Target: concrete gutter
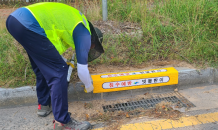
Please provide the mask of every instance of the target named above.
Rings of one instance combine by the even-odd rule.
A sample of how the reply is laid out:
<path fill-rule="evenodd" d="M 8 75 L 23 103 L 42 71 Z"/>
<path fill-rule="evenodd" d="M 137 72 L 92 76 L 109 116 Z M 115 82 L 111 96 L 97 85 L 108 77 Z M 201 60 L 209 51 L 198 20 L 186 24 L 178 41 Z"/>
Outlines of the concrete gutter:
<path fill-rule="evenodd" d="M 208 68 L 199 70 L 186 68 L 184 67 L 174 67 L 178 70 L 179 74 L 179 81 L 177 85 L 164 86 L 148 88 L 139 89 L 122 91 L 105 93 L 99 93 L 95 94 L 91 93 L 84 93 L 84 88 L 80 87 L 82 85 L 81 81 L 75 84 L 76 85 L 70 84 L 68 91 L 69 102 L 70 101 L 84 101 L 102 99 L 111 100 L 119 98 L 134 97 L 132 96 L 143 94 L 149 92 L 151 93 L 154 92 L 156 93 L 166 91 L 172 91 L 176 89 L 180 90 L 188 88 L 193 87 L 193 85 L 202 84 L 213 84 L 218 82 L 218 70 L 217 70 L 213 68 Z M 37 104 L 36 90 L 36 86 L 24 86 L 26 87 L 14 88 L 16 89 L 6 88 L 0 88 L 0 108 L 11 107 L 20 106 L 24 105 Z"/>

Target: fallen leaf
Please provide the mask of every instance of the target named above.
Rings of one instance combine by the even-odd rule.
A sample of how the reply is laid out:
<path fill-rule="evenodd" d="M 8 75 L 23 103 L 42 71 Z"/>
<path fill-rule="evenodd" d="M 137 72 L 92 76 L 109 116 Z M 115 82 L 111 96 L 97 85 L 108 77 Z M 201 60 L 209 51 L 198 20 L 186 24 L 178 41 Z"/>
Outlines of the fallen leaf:
<path fill-rule="evenodd" d="M 130 118 L 129 114 L 127 113 L 126 112 L 126 117 L 129 118 Z"/>
<path fill-rule="evenodd" d="M 88 120 L 89 119 L 89 115 L 87 113 L 86 115 L 86 120 Z"/>
<path fill-rule="evenodd" d="M 104 115 L 99 111 L 98 111 L 100 115 Z"/>
<path fill-rule="evenodd" d="M 145 95 L 149 94 L 149 92 L 148 92 L 143 95 Z"/>

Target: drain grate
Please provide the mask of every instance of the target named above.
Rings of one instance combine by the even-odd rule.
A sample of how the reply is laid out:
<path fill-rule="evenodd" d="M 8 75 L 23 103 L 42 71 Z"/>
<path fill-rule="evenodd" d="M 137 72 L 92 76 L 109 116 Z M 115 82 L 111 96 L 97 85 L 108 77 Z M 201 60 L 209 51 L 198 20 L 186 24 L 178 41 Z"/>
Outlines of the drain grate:
<path fill-rule="evenodd" d="M 154 108 L 156 104 L 157 104 L 163 101 L 170 102 L 174 104 L 179 108 L 184 107 L 188 108 L 193 107 L 195 107 L 195 105 L 189 101 L 183 96 L 180 93 L 176 92 L 171 92 L 173 93 L 157 94 L 153 94 L 152 93 L 151 98 L 147 99 L 143 99 L 135 101 L 128 102 L 115 104 L 113 105 L 109 105 L 103 106 L 103 108 L 104 112 L 111 111 L 126 111 L 133 110 L 137 108 L 143 108 L 145 109 Z"/>

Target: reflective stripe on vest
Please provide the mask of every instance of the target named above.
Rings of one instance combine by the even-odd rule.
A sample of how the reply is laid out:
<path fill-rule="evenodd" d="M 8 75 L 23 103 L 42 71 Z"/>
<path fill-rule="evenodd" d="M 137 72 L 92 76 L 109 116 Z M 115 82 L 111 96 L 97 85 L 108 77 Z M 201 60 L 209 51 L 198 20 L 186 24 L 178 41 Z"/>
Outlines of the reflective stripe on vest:
<path fill-rule="evenodd" d="M 73 35 L 73 31 L 78 24 L 81 23 L 89 30 L 90 34 L 91 34 L 89 23 L 84 15 L 76 9 L 72 7 L 65 4 L 52 2 L 44 2 L 40 3 L 34 4 L 25 7 L 30 10 L 30 11 L 39 23 L 42 28 L 44 29 L 48 39 L 51 41 L 56 48 L 58 50 L 59 54 L 63 54 L 69 47 L 72 47 L 72 49 L 75 49 L 74 42 L 72 35 Z"/>

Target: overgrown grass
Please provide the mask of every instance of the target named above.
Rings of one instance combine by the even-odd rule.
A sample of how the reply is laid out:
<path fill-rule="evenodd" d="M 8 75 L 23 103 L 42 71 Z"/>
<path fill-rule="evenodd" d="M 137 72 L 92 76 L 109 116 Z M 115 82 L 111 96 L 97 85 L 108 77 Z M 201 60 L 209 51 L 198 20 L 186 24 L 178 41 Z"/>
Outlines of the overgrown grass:
<path fill-rule="evenodd" d="M 106 62 L 112 63 L 111 61 L 126 63 L 137 64 L 147 61 L 152 60 L 158 60 L 175 59 L 184 60 L 190 63 L 203 66 L 206 65 L 213 66 L 217 66 L 218 50 L 218 39 L 217 35 L 218 27 L 218 1 L 214 0 L 182 0 L 178 1 L 174 0 L 156 1 L 151 4 L 140 0 L 112 0 L 108 2 L 109 15 L 109 19 L 121 21 L 128 21 L 140 23 L 143 31 L 143 38 L 139 40 L 121 35 L 119 38 L 107 37 L 104 43 L 110 46 L 108 47 L 109 51 L 101 58 Z M 108 60 L 113 54 L 115 59 Z M 125 55 L 124 60 L 123 61 L 121 55 Z"/>
<path fill-rule="evenodd" d="M 153 60 L 182 60 L 196 65 L 205 66 L 213 66 L 217 67 L 218 49 L 218 36 L 217 38 L 218 30 L 218 0 L 173 0 L 155 1 L 133 0 L 108 0 L 108 19 L 119 22 L 133 22 L 138 24 L 142 27 L 143 34 L 143 38 L 136 38 L 123 34 L 116 36 L 112 34 L 106 34 L 104 38 L 104 43 L 105 53 L 98 59 L 92 62 L 91 64 L 124 64 L 128 65 L 137 64 Z M 18 45 L 8 33 L 2 24 L 0 24 L 0 60 L 0 68 L 4 71 L 0 71 L 0 86 L 13 86 L 13 87 L 25 85 L 34 85 L 35 81 L 35 77 L 32 70 L 29 62 L 24 50 Z M 102 19 L 101 1 L 95 0 L 82 2 L 77 0 L 73 3 L 68 3 L 70 4 L 83 12 L 89 20 L 93 21 Z"/>
<path fill-rule="evenodd" d="M 102 18 L 101 12 L 102 14 L 101 7 L 101 1 L 97 0 L 86 1 L 86 0 L 83 2 L 82 2 L 78 0 L 76 0 L 75 3 L 71 3 L 72 6 L 77 9 L 84 13 L 88 20 L 93 20 L 91 21 L 103 19 Z"/>
<path fill-rule="evenodd" d="M 35 82 L 35 76 L 31 68 L 30 62 L 29 62 L 27 54 L 26 54 L 24 49 L 17 43 L 7 31 L 5 27 L 5 22 L 1 21 L 0 22 L 0 47 L 0 69 L 1 67 L 0 76 L 0 86 L 7 87 L 13 87 L 27 85 L 33 85 Z"/>

